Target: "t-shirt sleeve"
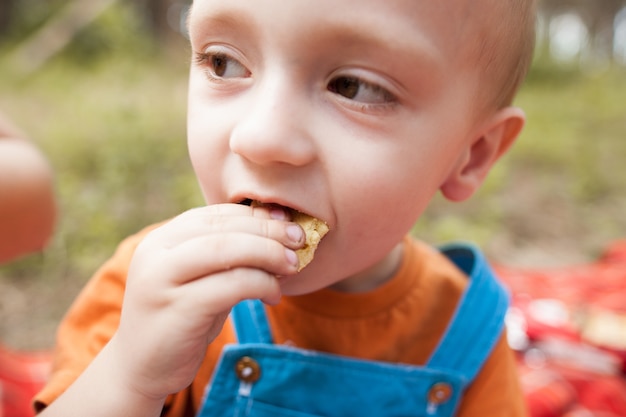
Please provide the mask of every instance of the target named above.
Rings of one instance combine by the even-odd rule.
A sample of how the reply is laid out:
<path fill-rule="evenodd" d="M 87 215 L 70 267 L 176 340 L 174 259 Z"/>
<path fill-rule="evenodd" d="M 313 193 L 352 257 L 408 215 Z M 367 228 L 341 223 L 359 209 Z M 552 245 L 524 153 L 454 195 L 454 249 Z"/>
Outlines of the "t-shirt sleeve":
<path fill-rule="evenodd" d="M 481 417 L 488 416 L 511 417 L 527 417 L 528 413 L 525 403 L 517 368 L 518 369 L 514 353 L 509 347 L 505 332 L 499 341 L 477 377 L 467 390 L 465 396 L 458 413 L 458 417 Z"/>
<path fill-rule="evenodd" d="M 102 265 L 78 296 L 64 317 L 58 329 L 51 374 L 49 380 L 42 390 L 35 396 L 33 403 L 36 411 L 40 411 L 65 391 L 78 377 L 111 338 L 118 327 L 128 268 L 133 254 L 138 244 L 154 226 L 124 240 L 110 259 Z"/>

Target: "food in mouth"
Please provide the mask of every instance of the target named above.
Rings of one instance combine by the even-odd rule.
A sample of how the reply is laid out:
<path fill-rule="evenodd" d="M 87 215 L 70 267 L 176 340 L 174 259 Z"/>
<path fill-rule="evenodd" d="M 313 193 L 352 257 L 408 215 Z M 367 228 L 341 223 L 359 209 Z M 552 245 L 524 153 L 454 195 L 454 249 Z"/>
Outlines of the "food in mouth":
<path fill-rule="evenodd" d="M 305 267 L 313 260 L 315 252 L 322 238 L 328 233 L 329 229 L 328 225 L 323 221 L 306 214 L 290 208 L 285 208 L 289 213 L 292 221 L 301 226 L 305 234 L 305 243 L 303 247 L 295 251 L 299 261 L 298 271 L 300 271 Z M 242 204 L 247 204 L 253 207 L 272 206 L 255 201 L 246 200 Z"/>
<path fill-rule="evenodd" d="M 300 225 L 304 231 L 306 237 L 304 246 L 296 251 L 299 261 L 298 271 L 302 270 L 307 265 L 313 260 L 315 252 L 322 238 L 328 233 L 329 229 L 328 225 L 322 221 L 309 215 L 293 210 L 292 217 L 292 221 Z"/>

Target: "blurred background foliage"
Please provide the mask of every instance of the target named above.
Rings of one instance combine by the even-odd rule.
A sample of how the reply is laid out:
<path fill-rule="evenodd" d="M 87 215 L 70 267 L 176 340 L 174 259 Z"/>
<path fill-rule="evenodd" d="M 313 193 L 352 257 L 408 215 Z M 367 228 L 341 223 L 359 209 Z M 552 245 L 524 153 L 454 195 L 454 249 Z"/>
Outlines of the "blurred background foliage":
<path fill-rule="evenodd" d="M 151 224 L 203 203 L 188 160 L 185 139 L 186 82 L 190 51 L 181 29 L 186 3 L 172 0 L 81 1 L 57 0 L 0 0 L 0 109 L 21 126 L 47 154 L 56 172 L 61 215 L 52 244 L 43 252 L 0 268 L 0 339 L 20 348 L 50 347 L 56 323 L 80 288 L 123 238 Z M 415 227 L 414 234 L 434 244 L 456 239 L 471 240 L 481 245 L 495 262 L 535 267 L 585 262 L 595 256 L 611 239 L 626 238 L 626 67 L 610 54 L 587 54 L 580 48 L 566 60 L 554 58 L 550 42 L 540 42 L 533 68 L 516 102 L 528 113 L 529 121 L 520 140 L 494 171 L 475 199 L 455 205 L 438 197 Z M 81 9 L 69 9 L 71 4 L 102 2 L 103 6 L 81 25 L 68 21 L 54 28 L 54 17 L 80 16 Z M 56 33 L 69 26 L 74 28 L 61 46 L 49 35 L 37 38 L 37 33 Z M 569 0 L 569 6 L 609 5 L 600 1 Z M 594 38 L 590 29 L 585 46 Z M 52 24 L 54 31 L 44 32 Z"/>

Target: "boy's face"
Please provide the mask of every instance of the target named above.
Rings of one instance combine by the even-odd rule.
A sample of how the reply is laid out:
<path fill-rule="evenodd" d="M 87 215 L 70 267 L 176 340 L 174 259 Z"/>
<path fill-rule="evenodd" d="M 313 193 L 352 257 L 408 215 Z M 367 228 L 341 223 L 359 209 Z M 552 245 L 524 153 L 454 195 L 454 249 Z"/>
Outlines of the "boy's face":
<path fill-rule="evenodd" d="M 430 200 L 464 158 L 477 120 L 471 115 L 478 76 L 458 61 L 463 19 L 449 13 L 461 0 L 432 1 L 428 0 L 195 0 L 189 26 L 194 57 L 190 74 L 188 134 L 190 157 L 207 203 L 239 202 L 247 198 L 291 207 L 327 221 L 331 231 L 322 242 L 313 263 L 296 277 L 283 283 L 284 294 L 296 294 L 319 289 L 380 264 L 410 229 Z"/>

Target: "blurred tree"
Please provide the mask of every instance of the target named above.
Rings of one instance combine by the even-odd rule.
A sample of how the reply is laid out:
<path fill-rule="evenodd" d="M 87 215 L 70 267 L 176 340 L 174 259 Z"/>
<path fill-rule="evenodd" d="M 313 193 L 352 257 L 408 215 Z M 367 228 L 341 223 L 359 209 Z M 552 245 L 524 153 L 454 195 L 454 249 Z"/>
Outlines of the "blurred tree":
<path fill-rule="evenodd" d="M 0 0 L 0 36 L 3 36 L 7 34 L 14 15 L 15 10 L 16 0 Z"/>
<path fill-rule="evenodd" d="M 44 24 L 71 0 L 0 0 L 0 43 L 13 43 L 25 37 Z"/>
<path fill-rule="evenodd" d="M 153 35 L 158 40 L 163 40 L 174 35 L 174 34 L 178 35 L 176 29 L 170 23 L 169 14 L 172 9 L 181 2 L 178 0 L 132 0 L 137 2 L 141 14 L 144 18 L 146 24 Z"/>
<path fill-rule="evenodd" d="M 15 35 L 19 38 L 28 34 L 55 17 L 56 13 L 62 9 L 77 8 L 79 3 L 89 3 L 89 1 L 83 0 L 0 0 L 0 36 L 6 39 L 6 35 Z M 163 40 L 178 33 L 177 15 L 183 7 L 191 2 L 191 0 L 123 0 L 128 4 L 134 6 L 138 18 L 147 29 L 150 35 L 158 40 Z"/>
<path fill-rule="evenodd" d="M 612 58 L 613 42 L 615 30 L 614 23 L 615 18 L 619 11 L 626 7 L 626 0 L 540 0 L 541 11 L 546 21 L 547 25 L 553 17 L 566 13 L 574 13 L 578 14 L 584 23 L 589 33 L 589 51 L 592 59 L 599 60 L 608 60 Z"/>
<path fill-rule="evenodd" d="M 89 25 L 95 20 L 117 0 L 72 0 L 65 3 L 64 7 L 57 13 L 53 15 L 36 31 L 28 36 L 18 45 L 9 58 L 9 62 L 23 73 L 30 73 L 37 70 L 50 58 L 66 47 L 81 30 Z"/>

